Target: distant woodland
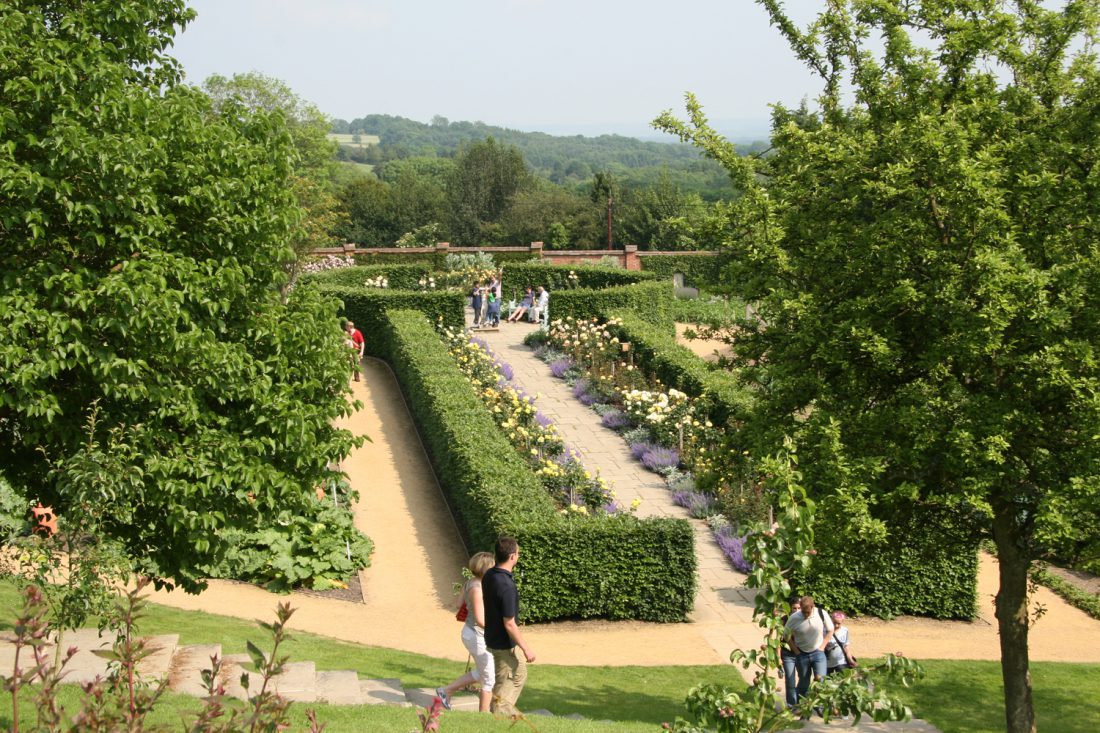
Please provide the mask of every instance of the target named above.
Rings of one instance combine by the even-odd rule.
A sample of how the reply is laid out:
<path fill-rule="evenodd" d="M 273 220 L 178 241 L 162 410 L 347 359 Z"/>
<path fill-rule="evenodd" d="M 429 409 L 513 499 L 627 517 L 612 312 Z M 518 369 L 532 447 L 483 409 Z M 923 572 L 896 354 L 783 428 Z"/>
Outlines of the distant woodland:
<path fill-rule="evenodd" d="M 349 216 L 343 237 L 366 246 L 410 246 L 444 239 L 456 244 L 517 244 L 541 240 L 550 248 L 578 248 L 608 245 L 637 244 L 644 249 L 692 249 L 716 246 L 697 234 L 701 220 L 716 215 L 716 207 L 737 196 L 724 169 L 685 144 L 645 141 L 617 135 L 590 137 L 523 132 L 476 122 L 451 122 L 439 115 L 428 124 L 390 115 L 370 115 L 350 121 L 334 120 L 331 130 L 345 144 L 337 145 L 336 159 L 343 163 L 335 193 Z M 768 145 L 761 141 L 742 151 L 748 154 L 763 152 Z"/>

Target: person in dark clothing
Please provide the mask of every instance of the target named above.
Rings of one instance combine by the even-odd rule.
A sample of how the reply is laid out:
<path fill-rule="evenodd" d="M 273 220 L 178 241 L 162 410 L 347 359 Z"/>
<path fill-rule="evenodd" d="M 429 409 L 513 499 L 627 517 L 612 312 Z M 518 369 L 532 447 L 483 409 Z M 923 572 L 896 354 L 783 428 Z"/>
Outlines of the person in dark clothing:
<path fill-rule="evenodd" d="M 519 548 L 516 539 L 504 536 L 498 539 L 495 551 L 496 565 L 485 574 L 482 582 L 485 610 L 485 643 L 495 662 L 495 680 L 493 695 L 492 711 L 511 716 L 519 714 L 516 704 L 527 678 L 527 664 L 535 662 L 535 654 L 526 641 L 517 623 L 519 608 L 519 597 L 512 572 L 519 559 Z M 516 654 L 517 645 L 522 652 L 522 657 Z"/>

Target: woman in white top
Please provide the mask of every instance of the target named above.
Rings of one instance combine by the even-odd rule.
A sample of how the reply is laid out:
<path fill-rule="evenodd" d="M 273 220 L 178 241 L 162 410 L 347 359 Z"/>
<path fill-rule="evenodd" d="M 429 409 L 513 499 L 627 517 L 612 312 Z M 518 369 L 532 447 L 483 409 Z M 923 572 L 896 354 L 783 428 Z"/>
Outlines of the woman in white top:
<path fill-rule="evenodd" d="M 495 679 L 495 668 L 493 659 L 485 644 L 484 637 L 485 611 L 481 583 L 483 576 L 494 564 L 494 556 L 487 552 L 478 552 L 470 558 L 466 568 L 475 576 L 465 584 L 462 594 L 462 600 L 466 605 L 468 612 L 461 634 L 462 642 L 475 662 L 475 669 L 463 675 L 445 687 L 437 688 L 436 692 L 446 710 L 451 708 L 450 697 L 455 692 L 473 683 L 480 682 L 479 705 L 479 712 L 490 712 L 490 707 Z"/>

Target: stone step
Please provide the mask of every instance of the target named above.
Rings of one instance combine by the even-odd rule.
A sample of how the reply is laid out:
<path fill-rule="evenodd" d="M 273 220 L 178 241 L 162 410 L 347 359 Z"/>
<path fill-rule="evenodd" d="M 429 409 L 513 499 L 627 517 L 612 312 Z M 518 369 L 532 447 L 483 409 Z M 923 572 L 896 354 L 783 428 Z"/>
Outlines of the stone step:
<path fill-rule="evenodd" d="M 405 690 L 405 697 L 409 704 L 419 707 L 430 707 L 436 695 L 434 688 L 413 688 Z M 477 712 L 479 705 L 478 696 L 464 691 L 451 695 L 451 709 L 456 710 Z"/>
<path fill-rule="evenodd" d="M 77 652 L 65 667 L 64 682 L 82 684 L 92 682 L 98 678 L 106 678 L 108 671 L 108 660 L 95 655 L 94 651 L 111 650 L 116 637 L 108 631 L 101 637 L 97 629 L 84 628 L 71 631 L 66 631 L 62 634 L 60 646 L 63 658 L 69 648 L 76 647 Z M 54 653 L 51 647 L 50 654 Z"/>
<path fill-rule="evenodd" d="M 370 679 L 360 680 L 360 690 L 362 694 L 362 704 L 381 704 L 405 707 L 410 707 L 411 703 L 406 698 L 405 691 L 399 679 L 388 678 Z"/>
<path fill-rule="evenodd" d="M 317 700 L 317 675 L 315 663 L 311 661 L 304 662 L 289 662 L 284 665 L 283 673 L 271 679 L 272 690 L 291 702 L 313 702 Z"/>
<path fill-rule="evenodd" d="M 224 654 L 222 667 L 219 677 L 219 682 L 223 687 L 226 695 L 242 700 L 247 700 L 249 696 L 257 694 L 262 686 L 262 677 L 258 672 L 250 671 L 245 665 L 251 665 L 251 657 L 247 654 Z M 242 683 L 242 677 L 248 677 L 248 686 L 247 691 Z"/>
<path fill-rule="evenodd" d="M 143 637 L 145 644 L 145 649 L 151 653 L 138 663 L 138 672 L 146 680 L 162 680 L 168 677 L 173 657 L 178 646 L 179 634 L 168 634 L 149 637 Z"/>
<path fill-rule="evenodd" d="M 210 669 L 212 665 L 211 659 L 216 656 L 221 658 L 221 644 L 202 644 L 180 646 L 173 657 L 168 676 L 169 688 L 176 692 L 199 697 L 206 696 L 206 691 L 202 680 L 201 671 Z"/>
<path fill-rule="evenodd" d="M 362 704 L 363 696 L 360 685 L 360 681 L 356 672 L 351 670 L 336 670 L 334 671 L 321 671 L 316 673 L 316 693 L 318 701 L 338 705 L 357 705 Z"/>

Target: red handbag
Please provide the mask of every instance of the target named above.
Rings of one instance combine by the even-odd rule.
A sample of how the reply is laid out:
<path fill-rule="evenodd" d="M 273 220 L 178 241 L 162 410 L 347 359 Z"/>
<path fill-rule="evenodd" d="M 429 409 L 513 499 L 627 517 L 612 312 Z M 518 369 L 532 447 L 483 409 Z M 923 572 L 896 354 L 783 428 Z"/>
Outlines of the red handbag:
<path fill-rule="evenodd" d="M 468 609 L 465 600 L 464 600 L 456 613 L 456 620 L 460 622 L 465 622 L 468 616 Z"/>

